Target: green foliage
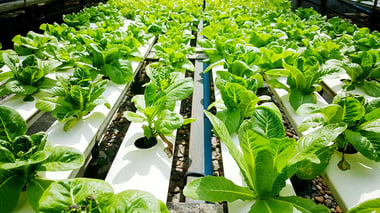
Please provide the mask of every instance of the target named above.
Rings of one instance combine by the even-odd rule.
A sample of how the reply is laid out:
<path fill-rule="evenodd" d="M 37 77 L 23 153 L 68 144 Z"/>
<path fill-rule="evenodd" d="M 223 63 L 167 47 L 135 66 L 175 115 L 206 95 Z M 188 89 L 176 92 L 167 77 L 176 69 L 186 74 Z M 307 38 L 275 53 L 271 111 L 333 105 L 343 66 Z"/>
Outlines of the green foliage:
<path fill-rule="evenodd" d="M 366 201 L 359 204 L 350 209 L 347 213 L 363 213 L 376 212 L 380 210 L 380 198 L 376 198 L 376 199 Z"/>
<path fill-rule="evenodd" d="M 275 78 L 267 83 L 272 86 L 279 88 L 288 88 L 289 94 L 289 99 L 290 103 L 294 110 L 298 110 L 296 109 L 303 104 L 308 103 L 316 103 L 316 99 L 314 91 L 319 91 L 322 87 L 318 84 L 322 81 L 323 77 L 338 71 L 336 68 L 327 66 L 323 67 L 321 66 L 316 58 L 311 56 L 307 57 L 304 56 L 297 58 L 293 66 L 292 66 L 283 61 L 283 65 L 284 69 L 278 70 L 270 70 L 265 73 L 269 75 L 280 76 L 286 76 L 287 78 L 286 85 L 285 85 Z"/>
<path fill-rule="evenodd" d="M 307 105 L 300 107 L 299 112 L 303 114 L 308 113 L 318 114 L 315 117 L 307 119 L 299 126 L 299 130 L 303 131 L 313 127 L 324 126 L 332 124 L 345 124 L 346 126 L 345 131 L 341 133 L 335 141 L 335 147 L 345 150 L 348 145 L 350 144 L 357 150 L 367 158 L 376 161 L 380 161 L 380 148 L 378 135 L 380 131 L 380 123 L 379 121 L 380 117 L 378 113 L 379 101 L 380 100 L 376 99 L 366 103 L 363 96 L 351 96 L 338 95 L 334 99 L 332 104 L 321 107 L 314 105 Z"/>
<path fill-rule="evenodd" d="M 257 104 L 257 103 L 262 100 L 255 95 L 257 87 L 258 81 L 255 79 L 245 79 L 229 72 L 223 71 L 218 71 L 215 83 L 216 86 L 220 91 L 223 102 L 226 109 L 217 112 L 217 117 L 226 122 L 227 127 L 231 134 L 236 131 L 245 118 L 251 117 L 253 111 Z M 215 103 L 210 106 L 216 105 L 218 103 Z"/>
<path fill-rule="evenodd" d="M 171 157 L 172 153 L 172 144 L 164 137 L 171 135 L 175 130 L 192 121 L 192 119 L 184 119 L 180 114 L 173 112 L 176 102 L 186 98 L 193 92 L 193 80 L 190 78 L 180 78 L 164 89 L 161 87 L 157 87 L 152 83 L 146 87 L 144 95 L 135 95 L 132 100 L 134 102 L 139 114 L 129 111 L 124 112 L 124 114 L 129 121 L 140 123 L 148 123 L 143 125 L 144 134 L 147 138 L 160 136 L 168 146 L 165 150 Z"/>
<path fill-rule="evenodd" d="M 36 102 L 37 109 L 47 112 L 51 112 L 54 117 L 59 121 L 66 122 L 64 126 L 64 130 L 67 131 L 71 128 L 83 117 L 87 115 L 97 106 L 103 104 L 108 108 L 110 108 L 109 103 L 100 95 L 105 91 L 108 81 L 99 79 L 100 80 L 92 81 L 90 70 L 83 68 L 76 68 L 72 76 L 67 78 L 56 76 L 60 84 L 46 91 L 53 96 L 51 97 L 44 97 Z"/>
<path fill-rule="evenodd" d="M 337 64 L 337 66 L 343 69 L 349 75 L 350 79 L 343 81 L 343 88 L 347 90 L 352 90 L 357 86 L 362 88 L 368 95 L 376 97 L 380 97 L 380 84 L 374 79 L 380 77 L 380 58 L 378 52 L 374 50 L 370 50 L 368 51 L 364 51 L 357 54 L 352 54 L 351 56 L 352 62 L 342 62 Z"/>
<path fill-rule="evenodd" d="M 26 123 L 16 111 L 6 106 L 0 106 L 0 118 L 1 122 L 0 129 L 0 180 L 2 184 L 0 186 L 0 195 L 1 197 L 0 206 L 3 212 L 11 212 L 17 205 L 21 191 L 26 190 L 29 201 L 34 210 L 38 211 L 38 200 L 44 190 L 51 182 L 38 177 L 37 172 L 42 171 L 62 171 L 71 170 L 80 167 L 84 159 L 83 155 L 78 151 L 69 147 L 57 146 L 53 147 L 46 141 L 47 135 L 43 131 L 32 135 L 25 135 L 27 130 Z"/>
<path fill-rule="evenodd" d="M 225 144 L 239 167 L 243 178 L 247 187 L 238 186 L 223 177 L 205 177 L 194 180 L 187 185 L 184 190 L 184 195 L 193 199 L 201 199 L 206 201 L 217 202 L 227 201 L 231 202 L 239 199 L 244 200 L 255 200 L 255 203 L 251 206 L 250 212 L 272 212 L 280 207 L 286 212 L 293 212 L 293 209 L 303 212 L 330 212 L 327 208 L 323 206 L 315 205 L 312 201 L 292 196 L 288 197 L 283 197 L 279 196 L 280 191 L 285 185 L 285 181 L 299 170 L 302 164 L 308 162 L 320 163 L 319 159 L 316 154 L 318 146 L 322 146 L 330 139 L 334 139 L 333 137 L 325 139 L 327 135 L 333 135 L 332 132 L 341 130 L 339 127 L 335 128 L 316 130 L 320 134 L 312 137 L 305 138 L 301 138 L 301 143 L 298 143 L 293 139 L 286 138 L 282 135 L 277 135 L 270 132 L 262 131 L 260 124 L 253 128 L 257 120 L 245 121 L 241 126 L 238 132 L 241 152 L 233 142 L 226 127 L 220 119 L 206 111 L 205 113 L 213 125 L 215 132 Z M 277 125 L 273 120 L 266 121 L 268 125 Z"/>
<path fill-rule="evenodd" d="M 42 195 L 39 202 L 39 212 L 53 213 L 70 212 L 80 212 L 84 211 L 89 212 L 156 212 L 154 213 L 168 212 L 167 208 L 163 202 L 155 198 L 154 196 L 147 192 L 136 190 L 127 190 L 114 195 L 114 193 L 111 185 L 102 180 L 83 178 L 77 178 L 75 179 L 58 181 L 51 184 Z"/>
<path fill-rule="evenodd" d="M 46 49 L 50 44 L 50 47 L 57 47 L 58 43 L 56 38 L 52 36 L 40 34 L 31 31 L 27 33 L 26 37 L 24 37 L 20 35 L 16 35 L 12 40 L 14 43 L 14 49 L 17 53 L 18 54 L 23 56 L 26 55 L 33 54 L 37 57 L 41 59 L 46 59 L 48 55 L 46 51 Z"/>
<path fill-rule="evenodd" d="M 23 60 L 21 62 L 19 56 L 15 52 L 11 51 L 3 52 L 3 60 L 10 70 L 11 71 L 0 73 L 0 80 L 6 80 L 6 82 L 0 86 L 0 97 L 10 94 L 15 94 L 21 96 L 25 96 L 24 101 L 30 101 L 35 99 L 31 96 L 38 92 L 42 89 L 47 89 L 53 87 L 57 82 L 45 76 L 54 70 L 58 65 L 57 63 L 48 61 L 42 61 L 37 59 L 35 55 L 29 55 Z"/>
<path fill-rule="evenodd" d="M 94 38 L 86 35 L 81 35 L 80 39 L 89 51 L 90 53 L 90 60 L 93 66 L 99 69 L 100 73 L 110 78 L 111 81 L 117 84 L 125 84 L 129 82 L 133 79 L 133 71 L 132 67 L 131 60 L 140 60 L 141 56 L 137 49 L 138 45 L 142 45 L 138 41 L 131 38 L 131 40 L 127 39 L 127 35 L 126 35 L 120 31 L 119 34 L 116 31 L 112 36 L 107 39 L 102 39 L 102 41 L 97 42 Z M 101 34 L 103 38 L 108 34 Z M 132 42 L 136 41 L 137 43 Z"/>
<path fill-rule="evenodd" d="M 330 19 L 324 24 L 324 25 L 321 30 L 326 33 L 332 38 L 335 38 L 342 35 L 347 34 L 352 35 L 358 28 L 357 26 L 346 20 L 344 20 L 338 17 L 334 17 Z"/>

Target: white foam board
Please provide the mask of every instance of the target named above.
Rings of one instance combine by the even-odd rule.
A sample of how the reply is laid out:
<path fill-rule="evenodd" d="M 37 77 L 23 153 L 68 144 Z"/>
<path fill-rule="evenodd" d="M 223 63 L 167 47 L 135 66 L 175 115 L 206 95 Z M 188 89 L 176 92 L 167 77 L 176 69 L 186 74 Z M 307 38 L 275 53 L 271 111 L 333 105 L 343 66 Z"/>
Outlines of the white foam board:
<path fill-rule="evenodd" d="M 133 144 L 136 140 L 144 136 L 142 126 L 142 124 L 136 123 L 132 123 L 129 128 L 124 140 L 123 141 L 105 180 L 112 185 L 116 193 L 129 189 L 134 189 L 147 191 L 153 194 L 157 198 L 165 202 L 166 202 L 170 178 L 172 163 L 172 156 L 170 159 L 164 151 L 165 145 L 159 138 L 157 145 L 148 149 L 139 149 Z M 168 140 L 175 144 L 175 134 L 171 137 L 168 137 Z"/>
<path fill-rule="evenodd" d="M 323 81 L 324 85 L 335 95 L 342 93 L 349 93 L 353 94 L 362 95 L 368 100 L 371 100 L 375 98 L 366 94 L 362 88 L 356 86 L 354 90 L 348 91 L 343 90 L 342 88 L 342 84 L 341 79 L 350 79 L 350 77 L 345 73 L 341 73 L 343 74 L 339 74 L 336 78 L 325 78 Z"/>

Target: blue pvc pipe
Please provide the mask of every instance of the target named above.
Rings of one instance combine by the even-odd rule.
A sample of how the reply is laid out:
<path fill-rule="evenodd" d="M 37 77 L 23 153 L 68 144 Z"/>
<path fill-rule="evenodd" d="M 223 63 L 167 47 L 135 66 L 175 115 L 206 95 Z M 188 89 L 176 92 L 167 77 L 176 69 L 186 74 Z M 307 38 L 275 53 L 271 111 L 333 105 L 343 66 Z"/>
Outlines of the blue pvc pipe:
<path fill-rule="evenodd" d="M 212 157 L 211 133 L 211 124 L 206 115 L 204 115 L 204 156 L 205 176 L 210 175 L 212 175 L 213 170 Z M 210 76 L 208 71 L 207 73 L 203 73 L 203 94 L 204 92 L 203 103 L 204 109 L 207 110 L 207 109 L 210 104 L 210 87 L 209 78 Z M 203 62 L 203 70 L 207 69 L 207 64 Z"/>
<path fill-rule="evenodd" d="M 211 124 L 209 120 L 205 114 L 204 115 L 204 166 L 205 170 L 204 172 L 205 176 L 209 175 L 211 176 L 213 171 L 212 156 L 211 134 Z M 208 71 L 207 73 L 203 73 L 203 105 L 205 110 L 208 110 L 207 109 L 210 104 L 210 76 Z M 203 11 L 205 10 L 206 4 L 206 0 L 204 0 L 203 3 Z M 207 64 L 203 62 L 203 71 L 207 68 Z M 202 38 L 204 39 L 203 35 Z"/>

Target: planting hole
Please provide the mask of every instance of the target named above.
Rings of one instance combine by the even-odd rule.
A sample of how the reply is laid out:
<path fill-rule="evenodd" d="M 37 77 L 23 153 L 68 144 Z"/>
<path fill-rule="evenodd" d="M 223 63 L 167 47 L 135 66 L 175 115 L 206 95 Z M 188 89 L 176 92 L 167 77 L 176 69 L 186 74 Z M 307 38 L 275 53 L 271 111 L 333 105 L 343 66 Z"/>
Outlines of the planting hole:
<path fill-rule="evenodd" d="M 138 139 L 134 143 L 137 148 L 146 149 L 150 148 L 156 145 L 157 143 L 157 139 L 154 137 L 153 137 L 149 139 L 145 138 L 147 137 L 143 137 Z"/>
<path fill-rule="evenodd" d="M 344 148 L 340 148 L 336 151 L 338 151 L 342 153 L 349 154 L 354 154 L 359 152 L 354 148 L 356 147 L 352 146 L 349 142 L 346 147 L 343 149 Z"/>

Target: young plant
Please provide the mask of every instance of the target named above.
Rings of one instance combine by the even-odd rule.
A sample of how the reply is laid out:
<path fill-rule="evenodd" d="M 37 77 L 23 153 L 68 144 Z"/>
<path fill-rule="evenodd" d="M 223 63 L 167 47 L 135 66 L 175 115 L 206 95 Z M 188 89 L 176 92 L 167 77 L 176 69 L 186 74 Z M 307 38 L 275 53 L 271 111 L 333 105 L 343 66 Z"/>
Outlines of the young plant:
<path fill-rule="evenodd" d="M 162 90 L 158 88 L 153 84 L 148 85 L 145 90 L 144 95 L 135 95 L 132 100 L 137 108 L 138 114 L 134 112 L 128 111 L 124 112 L 124 114 L 129 121 L 139 123 L 145 123 L 143 126 L 144 134 L 147 139 L 159 137 L 169 146 L 164 150 L 170 158 L 173 153 L 173 144 L 165 137 L 171 135 L 176 129 L 193 121 L 193 119 L 184 119 L 180 114 L 173 112 L 177 101 L 187 98 L 193 92 L 193 80 L 190 78 L 183 78 L 179 79 L 169 86 Z"/>
<path fill-rule="evenodd" d="M 170 67 L 166 66 L 163 66 L 159 63 L 150 63 L 146 68 L 146 73 L 150 80 L 150 82 L 146 84 L 146 87 L 150 87 L 155 90 L 156 90 L 156 92 L 164 90 L 172 84 L 184 78 L 185 77 L 185 73 L 180 70 L 173 71 Z"/>
<path fill-rule="evenodd" d="M 335 38 L 341 36 L 345 34 L 352 35 L 358 28 L 356 25 L 346 20 L 344 20 L 338 17 L 334 17 L 325 22 L 321 28 L 321 32 L 323 32 L 330 36 L 331 38 Z"/>
<path fill-rule="evenodd" d="M 63 16 L 63 21 L 70 27 L 74 27 L 78 29 L 84 28 L 89 26 L 90 22 L 90 16 L 89 14 L 84 12 L 85 11 L 81 11 L 77 13 L 67 14 Z"/>
<path fill-rule="evenodd" d="M 87 50 L 83 45 L 77 43 L 75 44 L 66 44 L 57 48 L 53 48 L 51 51 L 48 47 L 46 51 L 50 53 L 53 57 L 53 58 L 61 63 L 56 69 L 56 71 L 66 71 L 76 67 L 84 66 L 91 67 L 92 61 Z"/>
<path fill-rule="evenodd" d="M 172 33 L 164 36 L 161 36 L 158 42 L 154 47 L 155 53 L 155 57 L 159 58 L 159 63 L 163 66 L 168 66 L 174 71 L 178 71 L 185 72 L 186 70 L 191 71 L 195 70 L 194 66 L 191 61 L 186 57 L 195 51 L 194 48 L 189 46 L 188 43 L 193 36 L 190 34 L 185 33 L 181 28 L 179 32 L 175 28 L 168 32 Z"/>
<path fill-rule="evenodd" d="M 356 52 L 357 51 L 367 51 L 373 49 L 379 49 L 380 47 L 380 34 L 379 32 L 375 30 L 371 32 L 369 28 L 364 27 L 358 29 L 354 32 L 352 37 L 350 37 L 351 40 L 354 44 Z"/>
<path fill-rule="evenodd" d="M 279 116 L 276 112 L 267 107 L 261 107 L 256 109 L 252 117 L 260 117 L 263 113 L 270 115 L 253 121 L 244 121 L 238 132 L 241 151 L 233 142 L 223 122 L 209 112 L 205 112 L 213 125 L 214 131 L 227 147 L 238 166 L 246 186 L 238 186 L 231 181 L 223 177 L 208 176 L 196 179 L 186 185 L 184 191 L 184 195 L 192 199 L 214 202 L 221 202 L 223 201 L 232 202 L 239 199 L 255 201 L 249 212 L 259 212 L 261 213 L 278 212 L 280 208 L 282 212 L 293 212 L 297 210 L 301 212 L 330 212 L 327 208 L 320 205 L 316 205 L 313 201 L 299 197 L 293 196 L 284 197 L 279 195 L 282 188 L 286 185 L 285 181 L 297 172 L 304 163 L 312 162 L 316 163 L 320 162 L 316 154 L 318 149 L 334 139 L 334 131 L 341 131 L 339 127 L 334 125 L 318 130 L 319 135 L 308 136 L 302 137 L 297 143 L 294 139 L 286 138 L 282 135 L 276 134 L 276 131 L 269 131 L 280 127 L 283 123 L 272 123 L 270 118 L 273 116 Z"/>
<path fill-rule="evenodd" d="M 245 118 L 251 117 L 253 111 L 256 106 L 262 99 L 256 96 L 257 82 L 259 82 L 255 79 L 245 79 L 226 71 L 218 71 L 215 83 L 216 86 L 220 91 L 224 106 L 218 108 L 223 109 L 217 112 L 216 116 L 220 119 L 225 122 L 227 128 L 230 134 L 234 133 L 239 127 Z M 209 106 L 209 108 L 219 104 L 218 102 L 215 102 Z"/>
<path fill-rule="evenodd" d="M 326 35 L 317 35 L 311 40 L 306 40 L 308 39 L 303 40 L 304 45 L 306 46 L 305 55 L 312 56 L 314 57 L 322 64 L 329 60 L 330 59 L 343 60 L 345 59 L 343 55 L 348 51 L 349 51 L 349 49 L 344 43 L 342 44 L 334 41 L 329 37 Z"/>
<path fill-rule="evenodd" d="M 107 86 L 108 80 L 102 80 L 92 81 L 90 70 L 83 68 L 76 68 L 72 76 L 67 78 L 58 76 L 59 85 L 51 89 L 46 91 L 52 95 L 52 97 L 45 97 L 37 101 L 36 105 L 37 109 L 47 112 L 51 112 L 54 117 L 59 121 L 66 122 L 64 126 L 64 130 L 67 131 L 71 128 L 81 119 L 88 114 L 97 106 L 103 104 L 108 108 L 110 108 L 109 103 L 101 96 Z"/>
<path fill-rule="evenodd" d="M 378 52 L 374 50 L 364 51 L 357 54 L 351 55 L 351 62 L 338 62 L 336 65 L 346 71 L 351 80 L 343 80 L 343 88 L 349 91 L 355 89 L 356 86 L 363 88 L 366 94 L 375 97 L 380 97 L 380 83 L 375 80 L 380 77 L 380 57 Z"/>
<path fill-rule="evenodd" d="M 82 35 L 80 39 L 88 49 L 91 55 L 91 60 L 94 67 L 98 68 L 100 73 L 108 77 L 113 82 L 117 84 L 125 84 L 129 82 L 133 79 L 133 71 L 132 67 L 131 60 L 141 60 L 141 55 L 135 45 L 142 45 L 135 39 L 136 43 L 128 42 L 133 38 L 127 39 L 123 33 L 119 32 L 121 34 L 107 38 L 103 35 L 101 35 L 102 39 L 102 42 L 98 43 L 92 38 L 87 35 Z"/>
<path fill-rule="evenodd" d="M 338 167 L 343 170 L 349 169 L 350 167 L 349 163 L 344 160 L 344 153 L 347 147 L 351 145 L 364 156 L 369 159 L 379 162 L 380 160 L 380 114 L 380 99 L 375 99 L 366 103 L 363 96 L 350 96 L 338 95 L 335 96 L 332 104 L 324 106 L 311 105 L 311 104 L 300 107 L 298 111 L 301 114 L 309 113 L 318 114 L 315 116 L 307 119 L 297 128 L 301 131 L 304 131 L 308 129 L 333 124 L 345 124 L 346 128 L 336 139 L 333 147 L 343 150 L 343 155 L 342 160 L 338 163 Z M 332 153 L 325 153 L 325 158 L 330 159 Z"/>
<path fill-rule="evenodd" d="M 46 141 L 47 135 L 43 131 L 32 135 L 25 135 L 27 130 L 27 124 L 19 114 L 14 110 L 5 106 L 0 106 L 0 184 L 0 207 L 2 212 L 10 212 L 17 206 L 21 192 L 25 190 L 29 201 L 34 210 L 38 211 L 38 201 L 44 190 L 52 182 L 39 177 L 38 172 L 47 171 L 63 171 L 75 169 L 80 167 L 84 159 L 83 155 L 78 151 L 70 147 L 58 146 L 53 147 Z"/>
<path fill-rule="evenodd" d="M 165 204 L 161 201 L 157 199 L 151 194 L 147 192 L 138 190 L 126 190 L 116 194 L 115 195 L 112 186 L 103 180 L 84 178 L 75 178 L 77 179 L 63 180 L 52 183 L 43 193 L 39 201 L 39 212 L 44 213 L 60 213 L 101 212 L 106 212 L 110 213 L 123 212 L 140 212 L 163 213 L 167 213 L 169 212 Z"/>
<path fill-rule="evenodd" d="M 45 76 L 56 68 L 58 64 L 54 62 L 44 61 L 39 60 L 33 55 L 28 56 L 23 60 L 21 62 L 19 56 L 13 51 L 3 52 L 3 60 L 10 70 L 11 71 L 5 72 L 0 74 L 0 81 L 6 80 L 5 84 L 0 86 L 0 97 L 10 94 L 15 94 L 21 96 L 25 96 L 24 101 L 32 101 L 35 99 L 32 95 L 38 92 L 42 89 L 48 89 L 52 87 L 56 84 L 56 81 Z"/>
<path fill-rule="evenodd" d="M 312 56 L 304 56 L 297 58 L 293 66 L 288 64 L 284 61 L 282 62 L 284 69 L 280 69 L 270 70 L 266 72 L 266 74 L 276 76 L 286 76 L 287 78 L 286 85 L 281 82 L 277 79 L 272 79 L 265 82 L 275 88 L 279 88 L 287 90 L 289 93 L 289 101 L 294 110 L 298 110 L 296 109 L 303 104 L 308 103 L 316 103 L 317 99 L 314 93 L 316 91 L 320 91 L 322 87 L 318 84 L 322 81 L 323 77 L 338 71 L 339 70 L 331 66 L 321 66 L 317 59 Z"/>
<path fill-rule="evenodd" d="M 47 46 L 50 45 L 50 47 L 58 47 L 58 43 L 57 38 L 54 37 L 49 35 L 39 34 L 32 31 L 31 31 L 27 33 L 26 37 L 24 37 L 20 35 L 16 35 L 12 40 L 14 43 L 14 49 L 19 55 L 23 56 L 33 54 L 37 57 L 41 59 L 46 59 L 48 55 L 46 51 Z"/>
<path fill-rule="evenodd" d="M 254 73 L 258 72 L 258 67 L 252 64 L 260 58 L 260 53 L 259 49 L 246 44 L 240 39 L 228 39 L 222 36 L 217 36 L 214 41 L 206 40 L 208 39 L 199 40 L 198 42 L 208 56 L 208 63 L 210 64 L 206 70 L 206 72 L 216 66 L 220 65 L 224 65 L 229 71 L 233 71 L 232 70 L 233 63 L 239 62 L 244 65 L 249 72 Z M 237 74 L 241 77 L 242 75 Z"/>
<path fill-rule="evenodd" d="M 75 33 L 76 30 L 72 27 L 70 27 L 67 25 L 63 23 L 64 24 L 59 24 L 56 23 L 52 24 L 41 24 L 39 29 L 45 32 L 45 34 L 55 37 L 60 41 L 71 41 L 74 33 Z"/>

